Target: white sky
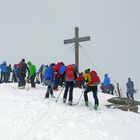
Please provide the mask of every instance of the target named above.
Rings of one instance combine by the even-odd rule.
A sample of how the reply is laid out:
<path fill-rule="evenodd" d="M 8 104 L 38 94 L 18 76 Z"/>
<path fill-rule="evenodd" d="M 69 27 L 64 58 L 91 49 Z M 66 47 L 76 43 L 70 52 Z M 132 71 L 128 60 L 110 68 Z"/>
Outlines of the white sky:
<path fill-rule="evenodd" d="M 139 39 L 140 29 L 140 0 L 58 0 L 0 0 L 0 64 L 5 60 L 10 64 L 18 63 L 23 58 L 30 60 L 38 67 L 42 64 L 49 64 L 52 62 L 64 61 L 65 64 L 74 63 L 74 51 L 72 48 L 72 44 L 68 45 L 63 44 L 63 39 L 70 39 L 74 37 L 74 29 L 77 25 L 80 30 L 80 36 L 91 36 L 91 40 L 80 45 L 84 47 L 80 49 L 80 70 L 83 70 L 88 67 L 95 69 L 103 74 L 108 73 L 111 77 L 112 82 L 118 81 L 125 90 L 125 85 L 129 76 L 131 77 L 135 84 L 136 88 L 139 88 L 140 79 L 139 78 L 140 66 L 138 60 L 140 49 L 139 47 L 140 43 Z M 87 55 L 91 60 L 90 62 L 87 58 Z"/>

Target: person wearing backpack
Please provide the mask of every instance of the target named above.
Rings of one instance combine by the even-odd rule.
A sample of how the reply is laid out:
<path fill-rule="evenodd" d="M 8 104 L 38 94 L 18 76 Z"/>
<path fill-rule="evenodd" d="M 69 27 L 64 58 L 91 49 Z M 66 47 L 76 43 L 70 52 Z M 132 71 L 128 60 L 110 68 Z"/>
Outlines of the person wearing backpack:
<path fill-rule="evenodd" d="M 69 91 L 69 97 L 68 101 L 69 105 L 72 105 L 73 97 L 73 89 L 75 85 L 74 81 L 76 80 L 77 76 L 75 71 L 73 65 L 68 65 L 67 67 L 66 65 L 65 78 L 65 89 L 63 97 L 63 103 L 65 103 L 67 99 L 68 89 Z"/>
<path fill-rule="evenodd" d="M 85 88 L 84 95 L 85 105 L 88 106 L 89 105 L 87 93 L 92 91 L 93 93 L 94 101 L 95 99 L 94 107 L 95 111 L 97 109 L 99 105 L 99 101 L 97 95 L 98 84 L 100 83 L 100 79 L 96 72 L 97 71 L 92 70 L 89 74 L 90 74 L 90 78 L 88 79 L 86 85 L 85 83 Z"/>

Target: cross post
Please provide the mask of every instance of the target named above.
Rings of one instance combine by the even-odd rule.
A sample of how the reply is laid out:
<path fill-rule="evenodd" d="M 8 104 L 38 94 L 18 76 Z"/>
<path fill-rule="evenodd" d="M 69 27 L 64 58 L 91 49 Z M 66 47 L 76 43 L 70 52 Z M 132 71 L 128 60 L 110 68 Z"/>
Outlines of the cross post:
<path fill-rule="evenodd" d="M 75 37 L 72 39 L 70 39 L 64 40 L 64 44 L 76 43 L 75 44 L 75 64 L 78 72 L 79 74 L 79 42 L 89 41 L 90 40 L 90 36 L 84 37 L 79 37 L 79 28 L 77 27 L 75 27 Z"/>

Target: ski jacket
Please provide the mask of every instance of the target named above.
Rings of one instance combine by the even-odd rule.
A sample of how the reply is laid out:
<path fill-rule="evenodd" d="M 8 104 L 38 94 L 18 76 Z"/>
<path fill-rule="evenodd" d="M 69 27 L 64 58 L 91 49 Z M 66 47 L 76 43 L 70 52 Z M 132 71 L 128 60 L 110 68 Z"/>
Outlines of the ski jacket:
<path fill-rule="evenodd" d="M 13 70 L 13 74 L 16 75 L 18 74 L 18 69 L 16 64 L 15 63 Z"/>
<path fill-rule="evenodd" d="M 7 68 L 6 63 L 4 63 L 0 65 L 1 72 L 7 73 L 5 72 L 7 72 Z"/>
<path fill-rule="evenodd" d="M 83 76 L 86 83 L 92 80 L 91 79 L 90 73 L 84 73 Z"/>
<path fill-rule="evenodd" d="M 35 65 L 33 65 L 30 61 L 28 62 L 29 68 L 29 74 L 30 78 L 31 76 L 35 76 L 36 74 L 36 69 Z"/>
<path fill-rule="evenodd" d="M 54 81 L 54 71 L 52 66 L 48 66 L 45 72 L 45 75 L 44 76 L 45 80 L 49 80 Z"/>
<path fill-rule="evenodd" d="M 133 81 L 128 81 L 126 85 L 127 89 L 127 90 L 131 90 L 134 89 L 134 85 Z"/>
<path fill-rule="evenodd" d="M 11 65 L 7 66 L 7 73 L 11 73 L 12 71 Z"/>
<path fill-rule="evenodd" d="M 29 73 L 29 69 L 26 63 L 25 62 L 21 62 L 19 66 L 19 74 L 26 74 L 27 70 Z"/>
<path fill-rule="evenodd" d="M 84 77 L 81 75 L 79 75 L 76 80 L 76 81 L 80 82 L 84 81 Z"/>
<path fill-rule="evenodd" d="M 43 69 L 43 65 L 41 65 L 38 71 L 40 73 L 42 73 Z"/>
<path fill-rule="evenodd" d="M 60 69 L 59 65 L 55 65 L 54 68 L 54 78 L 60 78 Z"/>
<path fill-rule="evenodd" d="M 110 84 L 110 77 L 109 79 L 108 74 L 105 74 L 103 85 L 105 86 L 109 86 Z"/>

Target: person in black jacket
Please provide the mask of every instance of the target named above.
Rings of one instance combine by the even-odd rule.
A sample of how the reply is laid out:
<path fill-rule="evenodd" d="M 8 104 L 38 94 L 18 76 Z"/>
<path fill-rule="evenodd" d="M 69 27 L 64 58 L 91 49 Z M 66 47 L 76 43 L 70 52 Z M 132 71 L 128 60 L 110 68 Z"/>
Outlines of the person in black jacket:
<path fill-rule="evenodd" d="M 19 81 L 18 86 L 21 88 L 25 88 L 25 82 L 26 72 L 28 71 L 29 74 L 29 69 L 26 63 L 25 64 L 25 59 L 22 59 L 21 63 L 20 61 L 19 72 Z"/>

